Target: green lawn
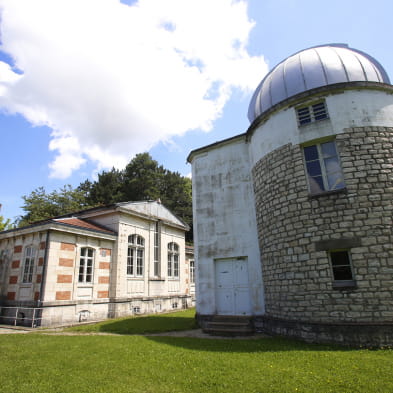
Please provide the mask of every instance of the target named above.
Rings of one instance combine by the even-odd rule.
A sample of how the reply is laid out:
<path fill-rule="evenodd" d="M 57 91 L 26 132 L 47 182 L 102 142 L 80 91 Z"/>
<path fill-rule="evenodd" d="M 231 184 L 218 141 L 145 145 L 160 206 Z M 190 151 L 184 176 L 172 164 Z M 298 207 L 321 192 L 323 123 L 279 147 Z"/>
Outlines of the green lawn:
<path fill-rule="evenodd" d="M 188 309 L 188 310 L 165 314 L 158 314 L 147 316 L 143 316 L 129 317 L 109 320 L 95 324 L 81 325 L 76 326 L 66 329 L 66 331 L 73 331 L 89 333 L 94 332 L 102 332 L 122 334 L 138 334 L 164 332 L 177 330 L 188 330 L 196 328 L 195 313 L 195 309 Z"/>
<path fill-rule="evenodd" d="M 223 392 L 227 393 L 266 392 L 272 393 L 301 392 L 323 393 L 328 392 L 368 393 L 379 392 L 393 393 L 393 350 L 354 350 L 331 346 L 311 345 L 296 341 L 277 338 L 266 338 L 253 340 L 185 338 L 131 335 L 87 335 L 65 336 L 28 333 L 30 334 L 0 335 L 0 393 L 88 393 L 103 392 L 128 393 L 132 392 L 153 393 Z M 166 314 L 156 318 L 190 318 L 180 314 Z M 144 318 L 131 318 L 135 321 Z"/>

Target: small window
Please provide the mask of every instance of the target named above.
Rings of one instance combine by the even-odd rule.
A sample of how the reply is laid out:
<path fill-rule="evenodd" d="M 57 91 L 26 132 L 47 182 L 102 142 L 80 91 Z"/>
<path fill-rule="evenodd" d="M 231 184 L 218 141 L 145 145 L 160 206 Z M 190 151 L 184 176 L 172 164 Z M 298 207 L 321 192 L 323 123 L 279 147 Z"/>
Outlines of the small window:
<path fill-rule="evenodd" d="M 328 117 L 326 106 L 324 101 L 320 101 L 311 105 L 302 107 L 296 109 L 298 121 L 298 124 L 301 125 L 309 124 L 309 123 L 325 119 L 329 118 Z"/>
<path fill-rule="evenodd" d="M 352 270 L 350 254 L 348 250 L 336 250 L 334 251 L 330 251 L 329 253 L 332 270 L 334 282 L 333 285 L 335 287 L 351 287 L 355 286 L 354 276 Z"/>
<path fill-rule="evenodd" d="M 36 253 L 36 249 L 35 248 L 31 246 L 27 246 L 25 249 L 24 265 L 22 282 L 25 283 L 32 283 L 33 277 L 34 266 Z"/>
<path fill-rule="evenodd" d="M 328 142 L 316 144 L 304 147 L 304 155 L 307 174 L 308 175 L 309 187 L 311 194 L 315 194 L 345 188 L 344 180 L 340 162 L 336 146 L 335 141 L 328 141 Z"/>
<path fill-rule="evenodd" d="M 134 306 L 133 309 L 133 313 L 135 314 L 139 314 L 141 313 L 141 309 L 140 306 Z"/>
<path fill-rule="evenodd" d="M 127 264 L 127 275 L 135 277 L 142 277 L 144 270 L 144 249 L 145 241 L 143 237 L 139 235 L 134 234 L 129 236 L 128 239 Z"/>
<path fill-rule="evenodd" d="M 79 274 L 78 279 L 79 283 L 92 283 L 93 281 L 93 271 L 94 253 L 94 249 L 86 247 L 82 248 L 81 249 L 80 255 Z"/>
<path fill-rule="evenodd" d="M 155 277 L 159 277 L 161 273 L 160 258 L 160 227 L 159 222 L 155 222 L 154 233 L 154 275 Z"/>
<path fill-rule="evenodd" d="M 171 242 L 172 243 L 168 243 L 168 277 L 171 278 L 179 278 L 179 248 L 178 244 Z"/>
<path fill-rule="evenodd" d="M 190 260 L 190 281 L 191 283 L 195 283 L 195 264 L 194 260 Z"/>

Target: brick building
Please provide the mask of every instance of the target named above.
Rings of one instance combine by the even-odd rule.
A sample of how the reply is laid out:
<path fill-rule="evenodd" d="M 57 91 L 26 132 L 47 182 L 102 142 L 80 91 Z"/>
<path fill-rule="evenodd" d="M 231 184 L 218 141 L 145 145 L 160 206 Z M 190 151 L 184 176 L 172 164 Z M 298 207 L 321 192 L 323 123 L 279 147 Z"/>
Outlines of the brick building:
<path fill-rule="evenodd" d="M 197 270 L 197 313 L 202 326 L 208 331 L 218 325 L 210 323 L 218 316 L 246 316 L 252 328 L 271 333 L 298 337 L 311 341 L 377 345 L 393 345 L 393 241 L 392 237 L 393 183 L 393 88 L 383 67 L 368 54 L 338 43 L 306 49 L 287 58 L 270 71 L 257 88 L 250 103 L 248 116 L 251 124 L 245 133 L 193 151 L 189 156 L 193 171 L 194 235 Z"/>
<path fill-rule="evenodd" d="M 158 201 L 120 203 L 104 207 L 90 209 L 73 214 L 39 222 L 24 228 L 0 232 L 0 322 L 39 326 L 49 326 L 135 314 L 160 312 L 192 306 L 189 259 L 186 264 L 185 232 L 189 228 Z"/>

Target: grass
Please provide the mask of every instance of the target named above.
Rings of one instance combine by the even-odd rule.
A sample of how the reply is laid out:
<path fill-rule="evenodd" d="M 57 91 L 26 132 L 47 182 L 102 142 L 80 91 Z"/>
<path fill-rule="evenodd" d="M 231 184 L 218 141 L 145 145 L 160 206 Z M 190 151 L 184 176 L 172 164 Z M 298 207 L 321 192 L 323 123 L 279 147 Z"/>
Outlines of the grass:
<path fill-rule="evenodd" d="M 121 334 L 137 334 L 154 333 L 194 329 L 196 328 L 195 313 L 195 309 L 188 309 L 188 310 L 165 314 L 159 314 L 147 316 L 138 316 L 115 319 L 94 324 L 80 325 L 65 329 L 65 331 L 69 331 L 89 333 L 94 333 L 101 332 Z"/>
<path fill-rule="evenodd" d="M 348 349 L 335 346 L 312 345 L 288 339 L 272 338 L 238 340 L 234 339 L 212 339 L 130 335 L 97 336 L 91 335 L 61 336 L 30 333 L 26 334 L 0 335 L 0 392 L 13 393 L 109 393 L 187 393 L 198 392 L 285 393 L 289 392 L 322 393 L 393 392 L 393 350 Z M 156 317 L 165 320 L 172 316 L 182 324 L 192 316 L 192 310 L 184 313 L 160 315 Z M 128 319 L 128 327 L 142 320 L 146 323 L 145 317 Z M 166 329 L 166 322 L 159 321 L 161 328 Z M 119 320 L 120 325 L 125 324 L 125 320 Z M 98 324 L 94 326 L 107 326 Z"/>

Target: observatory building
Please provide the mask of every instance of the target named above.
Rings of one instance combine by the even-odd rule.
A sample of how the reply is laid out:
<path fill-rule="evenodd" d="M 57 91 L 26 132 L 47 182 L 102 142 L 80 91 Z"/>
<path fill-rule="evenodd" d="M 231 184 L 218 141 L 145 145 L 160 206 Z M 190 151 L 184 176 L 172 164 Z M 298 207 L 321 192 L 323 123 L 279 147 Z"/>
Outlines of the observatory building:
<path fill-rule="evenodd" d="M 342 44 L 330 44 L 306 49 L 288 57 L 271 70 L 257 87 L 249 106 L 248 116 L 251 124 L 245 133 L 192 151 L 187 159 L 192 165 L 197 304 L 197 317 L 205 331 L 218 332 L 231 326 L 233 331 L 244 323 L 248 329 L 296 337 L 315 342 L 336 342 L 351 345 L 393 345 L 393 250 L 392 227 L 393 197 L 393 88 L 383 67 L 370 55 Z"/>

